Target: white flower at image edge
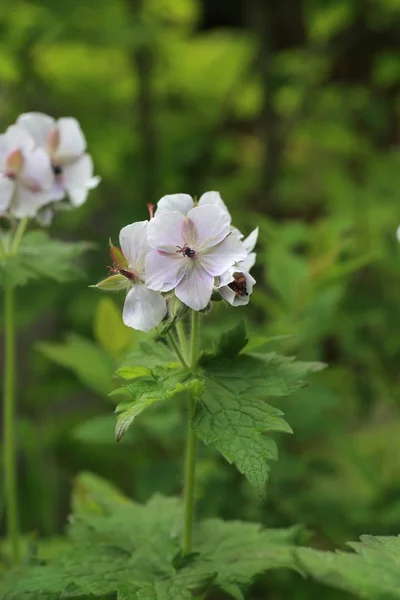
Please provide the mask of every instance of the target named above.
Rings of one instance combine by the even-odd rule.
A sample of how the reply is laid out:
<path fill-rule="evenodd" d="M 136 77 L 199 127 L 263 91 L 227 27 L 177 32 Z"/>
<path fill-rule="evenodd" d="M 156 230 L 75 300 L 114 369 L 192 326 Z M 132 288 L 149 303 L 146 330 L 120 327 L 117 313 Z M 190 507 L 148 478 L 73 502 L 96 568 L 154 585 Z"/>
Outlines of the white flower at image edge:
<path fill-rule="evenodd" d="M 128 281 L 132 286 L 128 292 L 125 301 L 123 312 L 123 322 L 129 327 L 145 332 L 149 331 L 158 325 L 167 313 L 166 301 L 160 293 L 146 288 L 144 284 L 145 262 L 145 258 L 149 248 L 147 241 L 147 233 L 148 221 L 144 221 L 134 223 L 123 228 L 120 232 L 120 246 L 122 251 L 128 262 L 129 277 Z"/>
<path fill-rule="evenodd" d="M 23 114 L 17 119 L 17 126 L 23 128 L 33 139 L 36 145 L 46 150 L 50 157 L 56 181 L 53 200 L 62 199 L 67 191 L 71 204 L 75 207 L 81 206 L 86 200 L 89 190 L 95 188 L 101 179 L 93 176 L 93 164 L 91 156 L 86 151 L 86 140 L 77 120 L 71 117 L 61 118 L 56 120 L 45 114 L 32 112 Z"/>
<path fill-rule="evenodd" d="M 4 134 L 0 135 L 0 215 L 8 212 L 14 217 L 19 219 L 27 217 L 34 217 L 39 209 L 48 203 L 51 196 L 50 191 L 54 183 L 54 178 L 49 157 L 43 149 L 36 147 L 32 138 L 23 130 L 16 126 L 10 126 Z"/>
<path fill-rule="evenodd" d="M 186 216 L 188 213 L 195 205 L 193 198 L 189 195 L 184 193 L 178 193 L 163 196 L 158 202 L 155 216 L 175 211 L 179 211 Z M 225 210 L 229 216 L 229 212 L 219 193 L 219 192 L 213 191 L 203 193 L 198 202 L 198 206 L 209 205 L 217 206 Z"/>
<path fill-rule="evenodd" d="M 246 258 L 247 253 L 239 239 L 230 233 L 230 218 L 228 212 L 218 206 L 202 205 L 191 209 L 186 216 L 176 211 L 155 216 L 148 224 L 148 242 L 151 248 L 146 258 L 146 286 L 163 293 L 174 289 L 176 296 L 185 304 L 194 310 L 204 309 L 210 300 L 214 283 L 214 277 L 221 275 L 237 262 Z"/>

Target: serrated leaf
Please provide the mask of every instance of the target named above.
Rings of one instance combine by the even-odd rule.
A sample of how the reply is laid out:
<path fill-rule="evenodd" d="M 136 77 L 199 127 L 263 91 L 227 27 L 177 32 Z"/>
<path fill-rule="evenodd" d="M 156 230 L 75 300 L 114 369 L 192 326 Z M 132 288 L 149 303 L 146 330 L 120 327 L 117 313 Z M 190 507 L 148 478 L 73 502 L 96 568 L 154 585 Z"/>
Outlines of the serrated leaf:
<path fill-rule="evenodd" d="M 399 569 L 400 553 L 400 537 L 375 537 L 366 535 L 361 537 L 361 542 L 348 543 L 356 553 L 342 552 L 333 552 L 321 551 L 307 548 L 297 549 L 296 554 L 300 566 L 304 571 L 325 584 L 354 593 L 363 598 L 374 600 L 400 600 L 400 573 Z"/>
<path fill-rule="evenodd" d="M 199 380 L 181 381 L 189 377 L 187 371 L 179 370 L 179 372 L 171 375 L 167 372 L 152 380 L 141 380 L 121 390 L 130 395 L 134 399 L 131 401 L 124 402 L 115 407 L 118 414 L 116 428 L 116 442 L 120 441 L 123 436 L 136 417 L 144 410 L 156 402 L 171 399 L 183 392 L 187 392 L 198 397 L 204 388 Z"/>
<path fill-rule="evenodd" d="M 99 343 L 101 347 L 112 355 L 118 355 L 129 345 L 132 339 L 132 330 L 125 326 L 122 320 L 121 311 L 117 304 L 111 298 L 105 297 L 100 299 L 95 312 L 94 329 L 95 338 Z"/>
<path fill-rule="evenodd" d="M 262 529 L 261 525 L 254 523 L 247 523 L 239 521 L 223 521 L 219 519 L 209 519 L 200 523 L 196 537 L 195 546 L 203 558 L 210 560 L 218 574 L 215 581 L 216 585 L 236 600 L 244 600 L 243 592 L 253 581 L 256 576 L 274 568 L 285 568 L 298 569 L 293 549 L 298 545 L 300 536 L 303 530 L 297 526 L 284 530 L 274 530 Z"/>
<path fill-rule="evenodd" d="M 318 363 L 303 363 L 274 354 L 238 354 L 247 342 L 244 327 L 240 325 L 228 333 L 223 335 L 214 353 L 204 355 L 200 363 L 205 371 L 205 391 L 197 406 L 195 415 L 192 423 L 197 435 L 207 444 L 213 444 L 229 463 L 233 463 L 255 488 L 259 496 L 264 497 L 271 460 L 276 460 L 278 455 L 275 441 L 264 433 L 273 431 L 292 432 L 291 428 L 282 417 L 284 413 L 265 403 L 265 399 L 289 395 L 305 385 L 305 377 L 310 373 L 323 367 Z M 229 346 L 231 350 L 226 358 L 226 351 Z"/>
<path fill-rule="evenodd" d="M 44 277 L 52 279 L 58 282 L 65 282 L 82 276 L 83 272 L 73 261 L 88 249 L 93 248 L 93 244 L 86 242 L 78 242 L 70 243 L 52 239 L 43 231 L 30 231 L 22 239 L 17 256 L 0 255 L 0 286 L 13 287 L 26 284 L 29 280 Z"/>

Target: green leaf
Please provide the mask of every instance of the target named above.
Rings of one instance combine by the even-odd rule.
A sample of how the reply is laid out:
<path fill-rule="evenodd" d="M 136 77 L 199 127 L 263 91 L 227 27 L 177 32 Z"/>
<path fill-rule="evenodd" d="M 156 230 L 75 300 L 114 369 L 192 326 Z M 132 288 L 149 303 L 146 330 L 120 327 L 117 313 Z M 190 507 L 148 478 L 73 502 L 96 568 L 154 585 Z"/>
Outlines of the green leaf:
<path fill-rule="evenodd" d="M 271 353 L 263 355 L 237 354 L 247 343 L 244 327 L 240 325 L 228 333 L 223 335 L 214 353 L 205 355 L 201 358 L 201 364 L 205 371 L 205 391 L 197 406 L 192 424 L 196 433 L 205 443 L 214 445 L 229 463 L 233 463 L 255 488 L 258 495 L 264 497 L 271 460 L 277 460 L 278 455 L 275 441 L 264 433 L 278 431 L 291 433 L 291 429 L 284 419 L 281 411 L 265 403 L 265 399 L 289 395 L 305 385 L 305 376 L 323 367 L 320 363 L 303 363 Z M 233 356 L 233 348 L 237 355 Z"/>
<path fill-rule="evenodd" d="M 94 325 L 94 334 L 101 347 L 113 356 L 121 353 L 130 343 L 132 339 L 132 330 L 125 326 L 122 320 L 121 311 L 117 304 L 110 298 L 105 297 L 100 299 L 96 309 Z"/>
<path fill-rule="evenodd" d="M 31 231 L 26 234 L 22 240 L 17 256 L 0 255 L 0 286 L 13 287 L 26 284 L 29 280 L 44 277 L 60 282 L 69 281 L 83 275 L 82 271 L 73 261 L 94 245 L 87 242 L 79 242 L 69 243 L 51 239 L 44 231 Z"/>
<path fill-rule="evenodd" d="M 286 530 L 263 530 L 260 524 L 237 521 L 226 522 L 219 519 L 209 519 L 202 522 L 199 526 L 195 542 L 195 546 L 203 558 L 210 560 L 218 574 L 215 583 L 218 587 L 237 600 L 244 600 L 243 592 L 253 581 L 256 576 L 274 568 L 297 568 L 293 550 L 300 540 L 300 535 L 303 531 L 301 527 L 296 526 Z"/>
<path fill-rule="evenodd" d="M 197 380 L 191 380 L 187 381 L 190 376 L 188 372 L 182 369 L 173 369 L 160 371 L 150 379 L 141 379 L 123 388 L 119 388 L 110 395 L 125 394 L 131 396 L 131 401 L 123 402 L 116 407 L 116 411 L 118 414 L 116 428 L 116 441 L 120 441 L 123 436 L 136 417 L 144 410 L 156 402 L 173 398 L 181 393 L 186 391 L 195 396 L 200 396 L 204 388 L 201 382 Z"/>
<path fill-rule="evenodd" d="M 41 342 L 36 344 L 36 348 L 45 356 L 54 362 L 74 372 L 78 379 L 86 386 L 90 389 L 102 395 L 108 394 L 110 390 L 113 371 L 113 363 L 109 356 L 92 342 L 80 336 L 71 333 L 67 335 L 65 343 L 57 344 L 58 343 Z"/>
<path fill-rule="evenodd" d="M 120 368 L 116 371 L 115 375 L 123 379 L 127 380 L 131 380 L 136 379 L 142 377 L 153 377 L 152 371 L 148 368 L 143 366 L 125 366 Z"/>
<path fill-rule="evenodd" d="M 213 519 L 198 523 L 195 530 L 193 553 L 183 559 L 181 555 L 182 520 L 183 504 L 180 499 L 155 496 L 142 506 L 129 500 L 110 484 L 93 475 L 85 473 L 77 478 L 73 498 L 73 513 L 68 531 L 69 546 L 43 563 L 13 571 L 13 577 L 4 583 L 7 600 L 25 600 L 24 594 L 43 594 L 44 598 L 77 597 L 116 597 L 120 600 L 189 600 L 207 595 L 211 586 L 217 587 L 237 599 L 243 599 L 243 591 L 257 576 L 272 568 L 297 568 L 294 552 L 299 536 L 299 529 L 279 530 L 263 530 L 260 525 L 250 523 L 228 522 Z"/>
<path fill-rule="evenodd" d="M 296 551 L 299 565 L 304 571 L 325 584 L 354 593 L 363 598 L 374 600 L 400 600 L 400 572 L 399 568 L 400 554 L 400 537 L 376 537 L 365 535 L 361 537 L 361 542 L 348 543 L 354 549 L 356 553 L 342 552 L 335 553 L 304 548 Z"/>

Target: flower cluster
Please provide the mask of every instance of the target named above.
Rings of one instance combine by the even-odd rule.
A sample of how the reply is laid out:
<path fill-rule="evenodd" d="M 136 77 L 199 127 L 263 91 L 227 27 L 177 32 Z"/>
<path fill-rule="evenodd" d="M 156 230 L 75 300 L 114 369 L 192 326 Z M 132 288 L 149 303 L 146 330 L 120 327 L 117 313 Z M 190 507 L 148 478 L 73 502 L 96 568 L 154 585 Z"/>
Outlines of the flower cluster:
<path fill-rule="evenodd" d="M 69 117 L 56 120 L 44 114 L 31 112 L 21 115 L 14 125 L 10 126 L 0 137 L 0 216 L 8 216 L 18 219 L 29 217 L 35 217 L 45 224 L 50 223 L 53 213 L 53 209 L 59 207 L 76 207 L 82 205 L 85 201 L 89 190 L 97 186 L 100 178 L 93 176 L 93 163 L 90 155 L 86 153 L 86 140 L 76 119 Z"/>
<path fill-rule="evenodd" d="M 233 306 L 246 305 L 256 280 L 248 273 L 255 262 L 256 255 L 253 251 L 257 240 L 258 227 L 245 240 L 242 233 L 231 225 L 231 215 L 218 192 L 207 192 L 196 202 L 188 194 L 175 194 L 165 196 L 159 200 L 154 216 L 150 210 L 150 221 L 137 222 L 123 228 L 120 233 L 120 249 L 112 246 L 111 251 L 113 265 L 110 269 L 110 277 L 95 286 L 107 290 L 128 289 L 123 312 L 123 320 L 126 325 L 142 331 L 148 331 L 157 326 L 167 316 L 172 300 L 176 298 L 187 307 L 197 311 L 205 309 L 216 293 Z"/>

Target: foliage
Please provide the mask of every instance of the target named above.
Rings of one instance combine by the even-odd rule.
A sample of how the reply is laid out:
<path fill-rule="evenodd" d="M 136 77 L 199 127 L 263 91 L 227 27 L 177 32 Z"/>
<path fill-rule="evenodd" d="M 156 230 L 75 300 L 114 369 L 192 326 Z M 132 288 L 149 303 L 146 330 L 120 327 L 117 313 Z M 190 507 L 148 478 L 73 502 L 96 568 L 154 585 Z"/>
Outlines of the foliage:
<path fill-rule="evenodd" d="M 229 523 L 214 519 L 199 523 L 196 533 L 195 552 L 184 558 L 180 554 L 180 538 L 182 506 L 179 500 L 156 495 L 144 506 L 130 501 L 109 484 L 92 475 L 83 474 L 76 481 L 73 501 L 74 511 L 68 533 L 70 548 L 45 563 L 23 568 L 14 576 L 16 581 L 5 597 L 10 600 L 37 593 L 58 597 L 100 596 L 116 592 L 119 600 L 128 599 L 153 600 L 162 598 L 166 600 L 189 600 L 195 595 L 202 595 L 214 588 L 220 588 L 233 598 L 243 599 L 242 590 L 248 586 L 255 576 L 273 568 L 295 568 L 293 551 L 300 531 L 296 528 L 285 530 L 262 530 L 259 525 L 236 522 Z"/>
<path fill-rule="evenodd" d="M 356 553 L 340 552 L 333 553 L 319 551 L 311 549 L 301 549 L 296 552 L 301 569 L 325 583 L 356 594 L 362 598 L 377 600 L 384 600 L 396 599 L 400 597 L 398 562 L 400 555 L 400 537 L 394 537 L 374 536 L 363 535 L 360 542 L 348 543 Z"/>
<path fill-rule="evenodd" d="M 69 281 L 77 277 L 82 277 L 82 271 L 72 261 L 88 249 L 92 248 L 93 244 L 82 242 L 68 243 L 49 238 L 47 234 L 42 231 L 31 231 L 23 239 L 17 254 L 10 256 L 0 250 L 0 286 L 7 287 L 12 287 L 24 285 L 31 279 L 36 279 L 44 277 L 60 282 Z"/>

